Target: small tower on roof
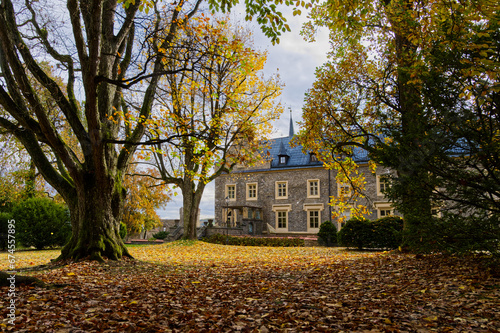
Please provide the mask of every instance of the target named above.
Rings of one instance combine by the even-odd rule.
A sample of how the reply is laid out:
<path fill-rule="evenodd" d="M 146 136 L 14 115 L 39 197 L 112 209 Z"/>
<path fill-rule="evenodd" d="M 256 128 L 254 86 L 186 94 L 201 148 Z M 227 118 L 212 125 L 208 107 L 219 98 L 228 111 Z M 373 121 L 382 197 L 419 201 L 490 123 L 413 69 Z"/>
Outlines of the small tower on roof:
<path fill-rule="evenodd" d="M 294 128 L 293 124 L 292 111 L 291 107 L 289 107 L 290 112 L 290 116 L 289 133 L 289 137 L 293 137 L 294 135 Z"/>

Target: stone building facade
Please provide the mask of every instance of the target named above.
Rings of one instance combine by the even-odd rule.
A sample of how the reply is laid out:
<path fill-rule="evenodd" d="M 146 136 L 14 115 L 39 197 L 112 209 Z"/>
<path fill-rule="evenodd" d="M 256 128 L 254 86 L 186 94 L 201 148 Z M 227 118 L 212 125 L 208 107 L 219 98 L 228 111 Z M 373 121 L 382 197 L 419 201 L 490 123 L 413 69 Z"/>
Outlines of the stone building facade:
<path fill-rule="evenodd" d="M 229 174 L 221 175 L 215 182 L 215 224 L 221 227 L 233 227 L 241 228 L 244 234 L 258 235 L 263 233 L 297 235 L 317 234 L 321 223 L 331 219 L 332 211 L 336 208 L 329 205 L 330 197 L 339 195 L 339 191 L 346 190 L 345 184 L 337 184 L 335 171 L 325 169 L 313 154 L 304 153 L 301 146 L 291 147 L 290 142 L 293 136 L 293 128 L 291 125 L 290 136 L 270 140 L 265 146 L 261 163 L 252 167 L 238 166 Z M 381 191 L 386 184 L 384 178 L 388 171 L 379 167 L 376 174 L 369 171 L 367 155 L 358 154 L 357 161 L 366 178 L 366 198 L 361 202 L 351 202 L 350 205 L 362 204 L 371 208 L 370 220 L 396 213 Z M 342 226 L 338 220 L 333 220 L 339 231 Z"/>

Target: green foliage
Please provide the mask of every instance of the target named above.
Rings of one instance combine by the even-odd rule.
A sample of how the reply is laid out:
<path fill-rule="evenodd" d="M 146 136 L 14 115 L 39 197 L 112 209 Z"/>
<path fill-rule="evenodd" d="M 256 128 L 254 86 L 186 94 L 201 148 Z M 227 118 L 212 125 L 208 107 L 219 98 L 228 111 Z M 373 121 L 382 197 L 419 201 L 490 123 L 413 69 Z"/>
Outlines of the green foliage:
<path fill-rule="evenodd" d="M 449 211 L 464 212 L 453 220 L 466 221 L 471 214 L 470 210 L 489 210 L 491 214 L 500 214 L 499 197 L 500 124 L 498 120 L 500 45 L 498 6 L 490 6 L 490 1 L 436 2 L 385 1 L 351 2 L 332 0 L 314 6 L 310 13 L 311 22 L 307 25 L 306 35 L 313 35 L 320 25 L 329 28 L 332 48 L 328 62 L 316 71 L 317 80 L 307 94 L 303 115 L 304 123 L 298 140 L 307 150 L 316 152 L 319 159 L 335 167 L 340 163 L 345 171 L 352 164 L 350 158 L 337 160 L 334 156 L 354 156 L 354 149 L 365 149 L 374 163 L 397 171 L 391 191 L 385 194 L 405 219 L 404 247 L 419 252 L 443 243 L 445 235 L 436 241 L 436 228 L 455 232 L 432 218 L 432 203 L 445 202 Z M 473 218 L 480 230 L 485 220 Z M 466 231 L 470 221 L 463 225 Z"/>
<path fill-rule="evenodd" d="M 496 256 L 500 256 L 500 217 L 497 215 L 491 215 L 486 212 L 477 212 L 468 216 L 461 216 L 457 214 L 446 213 L 440 218 L 436 218 L 430 223 L 421 226 L 422 234 L 422 239 L 411 246 L 418 252 L 424 253 L 435 252 L 442 252 L 450 254 L 462 254 L 478 252 L 485 252 Z"/>
<path fill-rule="evenodd" d="M 156 239 L 159 239 L 163 240 L 167 238 L 169 234 L 169 232 L 164 231 L 160 231 L 154 234 L 153 233 L 153 237 Z"/>
<path fill-rule="evenodd" d="M 125 239 L 127 236 L 127 227 L 125 223 L 121 222 L 120 221 L 120 225 L 119 234 L 121 238 L 121 239 Z"/>
<path fill-rule="evenodd" d="M 338 239 L 339 245 L 347 247 L 355 247 L 361 250 L 362 249 L 367 247 L 370 242 L 370 237 L 371 231 L 369 221 L 365 219 L 358 218 L 354 218 L 347 221 L 346 223 L 341 229 L 338 234 Z"/>
<path fill-rule="evenodd" d="M 355 247 L 359 249 L 367 248 L 380 249 L 393 249 L 401 245 L 402 240 L 403 220 L 399 217 L 386 217 L 374 221 L 370 221 L 363 219 L 350 219 L 338 234 L 339 245 L 349 247 Z"/>
<path fill-rule="evenodd" d="M 0 212 L 0 248 L 4 251 L 7 247 L 7 243 L 8 225 L 8 221 L 12 219 L 12 214 L 7 212 Z"/>
<path fill-rule="evenodd" d="M 337 244 L 337 229 L 335 225 L 330 221 L 326 221 L 321 224 L 320 229 L 318 233 L 318 242 L 320 245 L 327 246 L 333 246 Z"/>
<path fill-rule="evenodd" d="M 397 216 L 390 216 L 388 217 L 381 218 L 370 223 L 371 230 L 369 248 L 387 249 L 393 249 L 397 248 L 402 244 L 403 219 Z"/>
<path fill-rule="evenodd" d="M 216 234 L 209 237 L 203 239 L 203 241 L 210 243 L 226 245 L 247 246 L 258 246 L 281 247 L 304 247 L 304 240 L 297 238 L 276 238 L 264 237 L 260 238 L 254 237 L 237 237 L 229 236 L 221 234 Z"/>
<path fill-rule="evenodd" d="M 12 215 L 16 222 L 16 239 L 25 246 L 29 247 L 33 246 L 37 249 L 42 249 L 46 247 L 62 246 L 66 243 L 71 235 L 71 227 L 69 213 L 68 209 L 64 206 L 57 203 L 50 199 L 46 198 L 35 197 L 18 202 L 13 210 Z"/>
<path fill-rule="evenodd" d="M 0 212 L 0 233 L 7 233 L 8 229 L 8 221 L 12 219 L 12 214 L 8 212 Z"/>

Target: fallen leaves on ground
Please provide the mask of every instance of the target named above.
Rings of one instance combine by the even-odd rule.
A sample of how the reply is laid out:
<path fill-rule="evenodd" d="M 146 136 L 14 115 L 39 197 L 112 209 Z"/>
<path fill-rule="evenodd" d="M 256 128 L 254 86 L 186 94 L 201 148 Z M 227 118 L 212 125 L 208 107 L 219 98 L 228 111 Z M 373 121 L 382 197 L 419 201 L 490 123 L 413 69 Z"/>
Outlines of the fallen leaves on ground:
<path fill-rule="evenodd" d="M 15 264 L 16 268 L 23 268 L 49 264 L 52 259 L 56 259 L 62 252 L 59 250 L 32 250 L 30 251 L 26 250 L 21 251 L 16 251 L 14 254 L 15 260 Z M 0 270 L 7 270 L 9 266 L 9 259 L 12 257 L 9 257 L 7 252 L 2 252 L 0 255 Z"/>
<path fill-rule="evenodd" d="M 129 248 L 131 254 L 140 260 L 107 261 L 104 265 L 93 262 L 80 262 L 53 269 L 28 273 L 52 284 L 66 284 L 64 288 L 48 289 L 30 286 L 19 286 L 16 291 L 16 325 L 10 325 L 7 320 L 8 288 L 1 288 L 0 328 L 5 331 L 31 332 L 236 332 L 500 332 L 499 280 L 493 277 L 475 261 L 470 259 L 439 256 L 425 256 L 420 258 L 410 255 L 379 253 L 356 253 L 324 248 L 263 248 L 226 246 L 197 242 L 193 244 L 177 243 Z"/>

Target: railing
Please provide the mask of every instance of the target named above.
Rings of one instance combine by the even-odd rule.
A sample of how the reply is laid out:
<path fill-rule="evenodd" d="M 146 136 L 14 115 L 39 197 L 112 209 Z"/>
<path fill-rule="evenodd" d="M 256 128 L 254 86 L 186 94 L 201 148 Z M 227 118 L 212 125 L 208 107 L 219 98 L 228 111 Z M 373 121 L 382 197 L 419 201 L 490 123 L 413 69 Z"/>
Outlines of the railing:
<path fill-rule="evenodd" d="M 206 233 L 207 226 L 204 225 L 204 226 L 199 227 L 197 230 L 197 239 L 200 239 L 204 237 Z"/>
<path fill-rule="evenodd" d="M 180 239 L 183 235 L 183 226 L 179 225 L 175 230 L 171 232 L 169 236 L 173 242 L 174 241 Z"/>

